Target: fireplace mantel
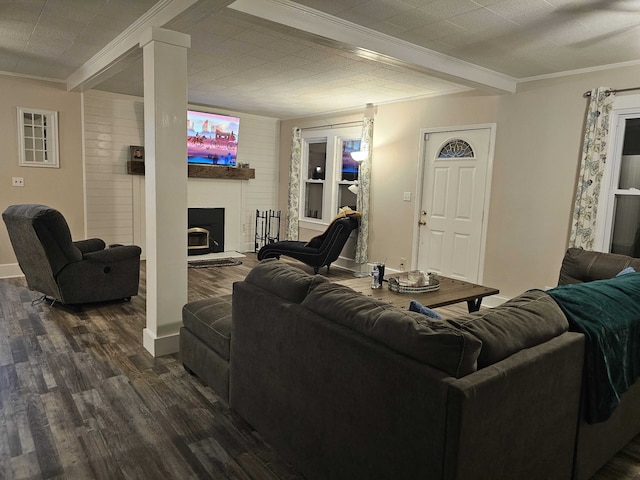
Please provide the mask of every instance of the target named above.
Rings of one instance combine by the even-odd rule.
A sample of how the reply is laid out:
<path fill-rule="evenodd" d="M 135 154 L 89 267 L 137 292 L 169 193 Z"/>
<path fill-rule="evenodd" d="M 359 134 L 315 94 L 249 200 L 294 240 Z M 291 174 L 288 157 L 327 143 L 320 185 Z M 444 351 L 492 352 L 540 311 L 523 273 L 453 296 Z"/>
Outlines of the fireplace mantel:
<path fill-rule="evenodd" d="M 188 164 L 188 177 L 195 178 L 211 178 L 222 179 L 247 180 L 255 178 L 255 169 L 251 168 L 241 168 L 216 165 L 202 165 Z M 131 175 L 145 175 L 145 167 L 144 162 L 136 161 L 127 161 L 127 173 Z"/>

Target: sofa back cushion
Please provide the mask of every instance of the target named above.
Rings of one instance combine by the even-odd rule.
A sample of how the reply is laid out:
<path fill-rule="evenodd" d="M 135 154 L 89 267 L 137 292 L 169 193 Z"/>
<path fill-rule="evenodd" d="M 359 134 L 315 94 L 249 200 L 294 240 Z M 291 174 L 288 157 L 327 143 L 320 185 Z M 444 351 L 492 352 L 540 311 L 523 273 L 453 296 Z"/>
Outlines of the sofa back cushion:
<path fill-rule="evenodd" d="M 636 271 L 640 271 L 640 259 L 618 254 L 590 251 L 577 248 L 569 248 L 566 253 L 562 263 L 559 278 L 558 285 L 562 285 L 580 283 L 589 281 L 606 279 L 614 277 L 623 270 L 628 267 L 633 267 Z"/>
<path fill-rule="evenodd" d="M 464 376 L 476 370 L 477 360 L 482 343 L 471 334 L 454 328 L 441 320 L 434 319 L 418 313 L 400 310 L 386 303 L 360 294 L 345 286 L 331 283 L 324 283 L 317 286 L 304 300 L 301 305 L 329 320 L 347 327 L 381 343 L 392 349 L 421 363 L 429 365 L 457 378 Z"/>
<path fill-rule="evenodd" d="M 262 261 L 251 270 L 245 279 L 245 281 L 264 290 L 290 302 L 299 304 L 313 288 L 320 284 L 329 282 L 324 277 L 318 276 L 312 276 L 306 273 L 302 270 L 275 259 L 276 258 L 268 259 Z"/>
<path fill-rule="evenodd" d="M 531 290 L 511 299 L 500 306 L 448 320 L 447 322 L 458 329 L 468 332 L 482 341 L 482 348 L 478 357 L 478 368 L 483 368 L 498 362 L 521 350 L 541 344 L 563 333 L 568 330 L 568 321 L 560 308 L 550 296 L 541 290 Z"/>

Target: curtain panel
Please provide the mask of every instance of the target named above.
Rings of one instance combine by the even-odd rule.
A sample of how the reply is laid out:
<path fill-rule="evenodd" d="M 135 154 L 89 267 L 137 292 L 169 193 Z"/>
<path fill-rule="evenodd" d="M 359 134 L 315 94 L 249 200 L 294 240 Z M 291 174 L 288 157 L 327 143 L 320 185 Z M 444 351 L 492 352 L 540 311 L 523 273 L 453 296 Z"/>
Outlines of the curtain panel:
<path fill-rule="evenodd" d="M 364 264 L 368 262 L 368 241 L 369 235 L 368 231 L 369 217 L 370 185 L 372 153 L 372 146 L 374 119 L 369 117 L 364 117 L 360 149 L 367 152 L 367 158 L 360 164 L 358 180 L 359 188 L 357 199 L 357 210 L 361 213 L 360 228 L 359 226 L 356 245 L 355 262 L 359 264 Z"/>
<path fill-rule="evenodd" d="M 285 240 L 298 240 L 299 232 L 299 212 L 300 190 L 300 174 L 302 154 L 302 130 L 295 126 L 292 130 L 292 140 L 289 179 L 287 210 L 287 216 L 285 234 Z"/>
<path fill-rule="evenodd" d="M 572 218 L 572 225 L 569 243 L 569 247 L 579 247 L 589 250 L 593 249 L 595 238 L 595 227 L 597 215 L 597 209 L 602 179 L 606 162 L 609 134 L 609 122 L 614 96 L 608 87 L 599 87 L 591 91 L 590 101 L 586 117 L 581 164 L 576 187 L 576 195 Z"/>

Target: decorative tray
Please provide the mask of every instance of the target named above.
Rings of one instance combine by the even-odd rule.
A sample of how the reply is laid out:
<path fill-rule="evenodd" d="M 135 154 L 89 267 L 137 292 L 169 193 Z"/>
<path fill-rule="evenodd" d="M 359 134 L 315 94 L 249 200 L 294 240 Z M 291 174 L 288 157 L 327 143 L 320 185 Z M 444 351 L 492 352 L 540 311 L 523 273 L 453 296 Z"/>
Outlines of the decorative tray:
<path fill-rule="evenodd" d="M 440 287 L 440 283 L 434 274 L 427 272 L 423 272 L 415 269 L 414 271 L 404 272 L 400 274 L 389 276 L 388 281 L 389 290 L 400 293 L 424 293 L 438 290 Z"/>

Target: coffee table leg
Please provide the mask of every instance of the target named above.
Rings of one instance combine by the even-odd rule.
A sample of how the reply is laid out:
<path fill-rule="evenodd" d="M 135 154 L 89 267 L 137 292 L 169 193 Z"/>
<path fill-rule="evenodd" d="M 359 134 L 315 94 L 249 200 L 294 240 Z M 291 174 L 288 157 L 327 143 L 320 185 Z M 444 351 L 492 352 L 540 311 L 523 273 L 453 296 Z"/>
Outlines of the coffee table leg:
<path fill-rule="evenodd" d="M 480 297 L 467 301 L 468 309 L 469 313 L 477 312 L 480 309 L 482 301 L 482 297 Z"/>

